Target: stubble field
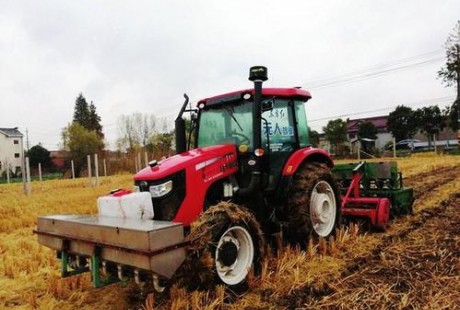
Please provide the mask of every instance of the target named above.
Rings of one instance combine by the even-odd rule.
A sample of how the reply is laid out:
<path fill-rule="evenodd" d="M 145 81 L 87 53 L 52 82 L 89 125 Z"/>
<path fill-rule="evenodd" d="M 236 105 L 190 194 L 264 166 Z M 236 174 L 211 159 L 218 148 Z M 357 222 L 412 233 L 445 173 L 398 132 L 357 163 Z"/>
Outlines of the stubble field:
<path fill-rule="evenodd" d="M 173 286 L 167 295 L 150 294 L 143 296 L 134 284 L 124 288 L 114 285 L 100 289 L 93 288 L 88 275 L 59 279 L 59 263 L 53 251 L 39 245 L 32 233 L 38 215 L 70 213 L 85 214 L 96 214 L 96 198 L 115 188 L 131 188 L 132 182 L 129 175 L 116 176 L 104 179 L 99 187 L 90 187 L 87 180 L 63 180 L 32 183 L 33 188 L 31 197 L 23 196 L 21 184 L 0 185 L 0 309 L 241 309 L 451 309 L 460 308 L 460 157 L 448 156 L 436 156 L 430 154 L 397 160 L 405 179 L 405 185 L 414 187 L 415 195 L 414 214 L 396 219 L 385 233 L 374 233 L 362 231 L 356 226 L 343 227 L 337 234 L 335 239 L 310 242 L 307 251 L 286 247 L 264 259 L 261 277 L 251 277 L 247 292 L 237 295 L 221 287 L 205 292 L 189 292 L 184 289 Z"/>

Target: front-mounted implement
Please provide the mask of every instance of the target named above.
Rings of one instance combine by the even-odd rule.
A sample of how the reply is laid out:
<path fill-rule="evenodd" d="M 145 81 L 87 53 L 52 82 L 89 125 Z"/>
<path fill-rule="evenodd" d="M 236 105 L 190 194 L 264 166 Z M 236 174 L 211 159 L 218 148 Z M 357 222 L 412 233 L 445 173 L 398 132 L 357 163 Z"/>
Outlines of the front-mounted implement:
<path fill-rule="evenodd" d="M 388 222 L 390 217 L 412 213 L 413 195 L 413 189 L 404 187 L 402 175 L 398 171 L 396 162 L 382 162 L 374 163 L 360 162 L 362 163 L 339 164 L 334 166 L 333 172 L 338 182 L 342 197 L 342 215 L 346 217 L 359 218 L 367 218 L 373 228 L 384 229 Z"/>
<path fill-rule="evenodd" d="M 109 216 L 59 215 L 38 217 L 38 227 L 35 231 L 41 244 L 56 250 L 61 261 L 61 276 L 66 277 L 90 271 L 94 287 L 101 287 L 116 282 L 125 282 L 129 278 L 134 278 L 138 283 L 144 282 L 153 275 L 154 286 L 159 287 L 158 277 L 170 278 L 185 259 L 186 254 L 183 230 L 183 226 L 179 223 L 138 219 L 134 218 L 120 218 Z"/>

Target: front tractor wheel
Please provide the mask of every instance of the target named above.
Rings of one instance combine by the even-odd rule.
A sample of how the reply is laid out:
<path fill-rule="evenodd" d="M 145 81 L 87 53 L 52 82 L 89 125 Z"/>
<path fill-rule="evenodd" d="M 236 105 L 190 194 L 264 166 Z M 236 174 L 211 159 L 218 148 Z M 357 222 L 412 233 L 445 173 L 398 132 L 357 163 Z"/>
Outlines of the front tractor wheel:
<path fill-rule="evenodd" d="M 326 237 L 333 233 L 340 219 L 340 200 L 339 191 L 330 169 L 324 164 L 313 162 L 309 162 L 299 168 L 295 175 L 292 187 L 290 191 L 287 206 L 287 217 L 289 226 L 287 232 L 288 238 L 291 242 L 305 244 L 309 235 L 322 237 Z"/>
<path fill-rule="evenodd" d="M 196 222 L 192 223 L 190 234 L 187 238 L 190 243 L 188 259 L 183 265 L 182 276 L 182 284 L 190 289 L 208 289 L 218 284 L 222 284 L 235 288 L 243 288 L 251 269 L 257 272 L 260 268 L 260 264 L 265 252 L 265 244 L 261 228 L 253 214 L 245 208 L 229 202 L 221 202 L 204 212 Z"/>
<path fill-rule="evenodd" d="M 241 283 L 247 276 L 249 271 L 253 264 L 254 258 L 254 244 L 252 236 L 247 229 L 241 226 L 232 226 L 220 236 L 214 255 L 216 272 L 219 278 L 224 284 L 231 285 L 235 285 Z"/>

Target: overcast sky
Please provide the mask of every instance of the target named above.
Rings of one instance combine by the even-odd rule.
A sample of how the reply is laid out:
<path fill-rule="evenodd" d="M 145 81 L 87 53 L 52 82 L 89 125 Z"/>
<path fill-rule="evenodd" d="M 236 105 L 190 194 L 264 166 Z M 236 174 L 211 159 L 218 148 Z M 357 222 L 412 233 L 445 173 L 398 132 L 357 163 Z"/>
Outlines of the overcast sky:
<path fill-rule="evenodd" d="M 108 144 L 113 148 L 117 133 L 117 117 L 135 112 L 152 113 L 159 117 L 174 118 L 183 100 L 182 94 L 186 92 L 194 103 L 201 98 L 253 86 L 247 79 L 249 66 L 264 65 L 268 67 L 269 79 L 264 85 L 274 87 L 300 86 L 311 91 L 313 99 L 307 103 L 307 113 L 312 128 L 320 131 L 329 119 L 340 116 L 354 118 L 389 114 L 396 105 L 404 104 L 415 108 L 436 104 L 443 108 L 454 100 L 455 89 L 444 87 L 436 76 L 444 61 L 443 45 L 460 16 L 460 0 L 399 0 L 273 1 L 269 0 L 233 1 L 200 0 L 190 1 L 82 1 L 2 1 L 0 8 L 0 127 L 18 127 L 25 135 L 27 127 L 31 146 L 40 143 L 52 151 L 59 147 L 61 130 L 72 120 L 75 99 L 81 91 L 88 101 L 93 101 L 101 118 Z"/>

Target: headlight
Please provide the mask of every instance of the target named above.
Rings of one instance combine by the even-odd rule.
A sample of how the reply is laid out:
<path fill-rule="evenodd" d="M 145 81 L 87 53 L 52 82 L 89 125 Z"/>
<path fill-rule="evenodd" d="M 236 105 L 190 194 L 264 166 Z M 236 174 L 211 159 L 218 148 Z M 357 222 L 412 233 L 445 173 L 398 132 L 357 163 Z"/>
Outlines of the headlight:
<path fill-rule="evenodd" d="M 164 183 L 157 185 L 150 186 L 149 190 L 151 194 L 152 197 L 155 198 L 161 197 L 167 194 L 171 191 L 173 187 L 173 183 L 172 180 L 171 180 Z"/>

